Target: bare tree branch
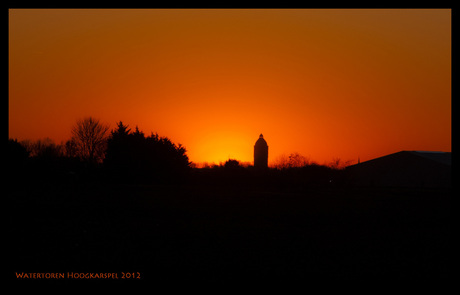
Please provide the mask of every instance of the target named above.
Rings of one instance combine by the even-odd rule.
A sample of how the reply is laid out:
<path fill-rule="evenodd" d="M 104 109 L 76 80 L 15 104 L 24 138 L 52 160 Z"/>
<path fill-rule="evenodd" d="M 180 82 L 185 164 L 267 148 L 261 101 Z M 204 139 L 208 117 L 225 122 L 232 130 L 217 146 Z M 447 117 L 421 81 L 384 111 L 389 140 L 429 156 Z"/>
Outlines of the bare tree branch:
<path fill-rule="evenodd" d="M 72 139 L 75 143 L 76 153 L 82 160 L 87 161 L 91 163 L 100 162 L 103 160 L 105 148 L 108 134 L 109 126 L 100 122 L 99 120 L 92 117 L 88 117 L 81 120 L 77 120 L 76 125 L 72 129 Z"/>

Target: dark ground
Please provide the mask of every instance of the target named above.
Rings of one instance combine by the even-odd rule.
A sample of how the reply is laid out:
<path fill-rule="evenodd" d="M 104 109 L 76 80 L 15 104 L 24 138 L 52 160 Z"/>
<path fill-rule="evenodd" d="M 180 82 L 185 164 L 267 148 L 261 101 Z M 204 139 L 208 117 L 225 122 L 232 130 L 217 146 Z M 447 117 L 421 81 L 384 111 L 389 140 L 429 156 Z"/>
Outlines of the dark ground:
<path fill-rule="evenodd" d="M 130 185 L 86 183 L 59 185 L 33 184 L 14 187 L 8 194 L 7 233 L 11 238 L 4 240 L 12 247 L 6 256 L 11 262 L 9 276 L 14 277 L 16 272 L 139 272 L 143 280 L 157 282 L 215 281 L 236 283 L 243 280 L 312 281 L 320 278 L 393 279 L 420 278 L 429 280 L 450 277 L 450 190 L 424 189 L 328 188 L 270 189 L 254 186 L 189 184 L 180 186 Z"/>

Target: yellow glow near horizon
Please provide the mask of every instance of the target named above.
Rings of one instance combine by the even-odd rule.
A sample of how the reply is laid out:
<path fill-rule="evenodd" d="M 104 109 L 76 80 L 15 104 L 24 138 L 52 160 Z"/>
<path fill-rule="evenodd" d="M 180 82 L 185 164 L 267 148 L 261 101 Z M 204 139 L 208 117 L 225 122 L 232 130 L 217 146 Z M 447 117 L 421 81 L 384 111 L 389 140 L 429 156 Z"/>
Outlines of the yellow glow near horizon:
<path fill-rule="evenodd" d="M 71 127 L 79 117 L 93 116 L 114 126 L 120 120 L 134 128 L 137 124 L 144 133 L 156 132 L 186 146 L 191 162 L 217 162 L 232 158 L 252 163 L 253 147 L 261 132 L 269 144 L 269 163 L 280 155 L 297 152 L 320 164 L 336 157 L 346 160 L 365 160 L 401 150 L 451 151 L 451 10 L 447 9 L 344 9 L 217 9 L 144 9 L 9 9 L 9 137 L 32 140 L 48 137 L 58 142 L 69 139 Z"/>

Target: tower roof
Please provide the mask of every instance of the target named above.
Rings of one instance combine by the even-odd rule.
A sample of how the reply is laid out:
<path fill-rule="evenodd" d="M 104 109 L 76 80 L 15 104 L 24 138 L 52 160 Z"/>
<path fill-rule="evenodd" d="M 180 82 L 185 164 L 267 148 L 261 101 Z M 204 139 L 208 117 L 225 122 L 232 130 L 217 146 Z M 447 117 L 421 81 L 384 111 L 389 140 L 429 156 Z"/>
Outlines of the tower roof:
<path fill-rule="evenodd" d="M 263 137 L 263 134 L 260 134 L 259 138 L 256 142 L 255 144 L 257 145 L 261 145 L 268 146 L 267 143 Z"/>

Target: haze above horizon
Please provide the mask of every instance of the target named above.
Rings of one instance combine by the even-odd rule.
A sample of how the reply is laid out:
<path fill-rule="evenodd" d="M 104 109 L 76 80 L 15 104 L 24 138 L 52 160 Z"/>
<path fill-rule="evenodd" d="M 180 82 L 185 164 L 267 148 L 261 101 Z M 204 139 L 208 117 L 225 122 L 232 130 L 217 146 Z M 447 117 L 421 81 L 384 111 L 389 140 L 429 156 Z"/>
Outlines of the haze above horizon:
<path fill-rule="evenodd" d="M 9 138 L 34 140 L 47 137 L 59 142 L 69 139 L 71 127 L 77 119 L 92 115 L 114 128 L 119 120 L 148 134 L 155 132 L 185 146 L 191 162 L 217 162 L 232 158 L 252 163 L 254 145 L 261 132 L 269 145 L 269 164 L 284 154 L 298 153 L 320 164 L 336 158 L 364 161 L 402 150 L 451 151 L 451 9 L 9 9 Z"/>

